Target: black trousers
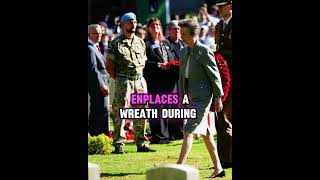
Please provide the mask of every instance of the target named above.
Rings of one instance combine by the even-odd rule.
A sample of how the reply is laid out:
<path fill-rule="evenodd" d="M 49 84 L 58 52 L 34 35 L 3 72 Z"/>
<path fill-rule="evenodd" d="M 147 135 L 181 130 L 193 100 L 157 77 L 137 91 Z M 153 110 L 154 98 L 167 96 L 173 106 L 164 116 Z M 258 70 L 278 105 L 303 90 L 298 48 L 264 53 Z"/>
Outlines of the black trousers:
<path fill-rule="evenodd" d="M 166 119 L 162 119 L 158 118 L 159 119 L 149 119 L 150 128 L 152 137 L 151 143 L 158 143 L 162 140 L 174 140 L 183 139 L 183 119 L 169 119 L 171 118 Z M 162 106 L 162 108 L 178 108 L 173 106 L 175 105 L 165 105 L 167 106 Z M 159 108 L 159 105 L 150 105 L 150 108 Z M 161 109 L 159 109 L 159 112 L 161 112 Z"/>
<path fill-rule="evenodd" d="M 109 131 L 108 114 L 108 97 L 103 97 L 100 91 L 89 91 L 90 99 L 90 105 L 89 124 L 89 128 L 88 128 L 90 135 L 95 136 L 103 133 L 104 134 L 109 135 Z"/>
<path fill-rule="evenodd" d="M 231 128 L 232 126 L 232 84 L 229 91 L 229 94 L 226 100 L 223 104 L 224 108 L 223 107 L 223 111 L 217 113 L 218 117 L 218 118 L 215 122 L 216 129 L 217 133 L 217 146 L 219 158 L 221 162 L 221 163 L 228 164 L 232 164 L 232 137 L 226 132 L 227 128 Z"/>
<path fill-rule="evenodd" d="M 165 119 L 159 119 L 161 118 L 155 119 L 151 119 L 150 117 L 149 121 L 151 134 L 152 136 L 151 143 L 158 143 L 162 140 L 168 140 L 169 138 L 169 133 L 168 128 L 169 124 L 167 120 Z M 161 105 L 149 105 L 151 109 L 152 108 L 158 108 L 160 113 L 161 111 Z M 163 105 L 162 106 L 163 108 Z M 159 116 L 160 118 L 160 115 Z"/>
<path fill-rule="evenodd" d="M 170 140 L 176 140 L 183 139 L 183 119 L 169 119 L 168 123 L 169 137 Z"/>

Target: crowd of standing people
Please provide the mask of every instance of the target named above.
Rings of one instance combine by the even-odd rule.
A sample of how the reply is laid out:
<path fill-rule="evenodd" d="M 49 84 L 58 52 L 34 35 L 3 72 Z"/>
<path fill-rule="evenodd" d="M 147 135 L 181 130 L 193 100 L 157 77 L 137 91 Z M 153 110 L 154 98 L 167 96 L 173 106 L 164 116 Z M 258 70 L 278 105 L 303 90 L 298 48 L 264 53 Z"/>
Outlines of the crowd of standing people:
<path fill-rule="evenodd" d="M 197 15 L 180 19 L 178 15 L 163 27 L 161 21 L 156 17 L 151 18 L 145 25 L 138 23 L 135 14 L 131 12 L 115 17 L 113 25 L 108 24 L 109 15 L 102 21 L 97 24 L 88 25 L 88 91 L 90 98 L 90 109 L 88 130 L 90 135 L 97 135 L 103 133 L 110 136 L 109 119 L 111 111 L 114 130 L 112 136 L 116 154 L 125 154 L 125 120 L 120 118 L 118 112 L 120 108 L 147 108 L 148 105 L 130 105 L 130 94 L 135 93 L 149 93 L 153 94 L 170 93 L 188 94 L 191 100 L 191 104 L 178 106 L 168 105 L 149 105 L 150 108 L 176 108 L 184 106 L 197 109 L 197 119 L 137 119 L 133 120 L 134 138 L 137 148 L 137 152 L 156 152 L 148 144 L 166 144 L 178 139 L 183 139 L 180 155 L 177 163 L 182 164 L 186 162 L 187 157 L 191 150 L 194 134 L 201 134 L 214 165 L 214 171 L 209 178 L 221 177 L 225 176 L 224 169 L 232 167 L 232 81 L 228 82 L 228 93 L 225 92 L 225 85 L 216 56 L 222 57 L 225 61 L 232 80 L 232 0 L 218 0 L 214 6 L 210 8 L 210 14 L 206 4 L 200 7 Z M 213 139 L 213 126 L 217 129 L 217 147 Z M 150 125 L 151 138 L 147 137 L 146 128 L 148 120 Z M 214 120 L 210 121 L 209 112 L 214 109 Z M 172 66 L 172 61 L 179 61 L 179 66 Z"/>

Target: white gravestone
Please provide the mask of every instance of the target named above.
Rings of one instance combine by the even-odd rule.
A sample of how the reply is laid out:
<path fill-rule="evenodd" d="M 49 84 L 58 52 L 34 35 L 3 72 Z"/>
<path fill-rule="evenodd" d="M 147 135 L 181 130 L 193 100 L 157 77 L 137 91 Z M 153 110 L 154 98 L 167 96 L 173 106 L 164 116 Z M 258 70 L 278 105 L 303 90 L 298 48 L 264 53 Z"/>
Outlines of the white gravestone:
<path fill-rule="evenodd" d="M 200 180 L 199 171 L 199 170 L 193 167 L 185 165 L 177 164 L 168 164 L 170 165 L 165 165 L 163 166 L 150 169 L 146 172 L 147 180 Z"/>
<path fill-rule="evenodd" d="M 100 172 L 99 174 L 100 169 L 98 165 L 93 163 L 88 162 L 88 180 L 100 180 Z"/>

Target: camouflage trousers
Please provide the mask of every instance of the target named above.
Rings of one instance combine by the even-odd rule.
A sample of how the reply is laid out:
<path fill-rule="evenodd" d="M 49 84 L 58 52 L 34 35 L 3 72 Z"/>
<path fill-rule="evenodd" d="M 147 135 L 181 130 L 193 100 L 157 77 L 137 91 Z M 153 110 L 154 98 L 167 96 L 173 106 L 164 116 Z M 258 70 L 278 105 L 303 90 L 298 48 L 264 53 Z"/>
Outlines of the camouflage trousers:
<path fill-rule="evenodd" d="M 117 77 L 115 84 L 115 96 L 113 101 L 112 108 L 115 118 L 113 118 L 114 131 L 113 136 L 113 145 L 116 147 L 124 144 L 125 136 L 125 132 L 124 130 L 125 120 L 120 118 L 119 108 L 146 108 L 147 105 L 139 105 L 131 106 L 130 101 L 130 95 L 133 93 L 147 93 L 147 85 L 145 80 L 143 77 L 138 80 L 130 80 L 123 78 Z M 133 119 L 133 126 L 135 141 L 137 147 L 146 146 L 148 147 L 150 142 L 148 140 L 145 135 L 146 129 L 146 125 L 147 119 Z"/>

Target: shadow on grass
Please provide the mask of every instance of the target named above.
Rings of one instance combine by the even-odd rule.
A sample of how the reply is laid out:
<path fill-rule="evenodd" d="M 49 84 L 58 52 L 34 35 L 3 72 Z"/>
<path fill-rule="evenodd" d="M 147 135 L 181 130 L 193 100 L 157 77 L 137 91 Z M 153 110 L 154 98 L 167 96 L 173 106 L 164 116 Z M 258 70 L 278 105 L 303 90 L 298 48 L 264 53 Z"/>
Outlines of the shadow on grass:
<path fill-rule="evenodd" d="M 159 145 L 174 146 L 181 146 L 183 142 L 183 140 L 175 140 L 171 141 L 173 143 L 168 144 L 164 144 L 150 143 L 151 147 L 153 145 Z M 193 140 L 193 144 L 203 144 L 204 142 L 202 139 L 200 140 Z M 127 145 L 135 145 L 135 142 L 134 141 L 130 141 L 128 142 L 124 143 Z"/>
<path fill-rule="evenodd" d="M 127 145 L 135 145 L 135 142 L 133 141 L 128 141 L 124 143 Z"/>
<path fill-rule="evenodd" d="M 103 177 L 115 177 L 113 176 L 120 177 L 130 175 L 142 175 L 145 173 L 101 173 L 100 176 Z"/>
<path fill-rule="evenodd" d="M 200 140 L 195 140 L 194 139 L 193 144 L 204 144 L 204 141 L 200 141 L 202 140 L 198 141 Z M 182 146 L 182 142 L 177 142 L 179 143 L 172 144 L 168 144 L 168 146 Z"/>

